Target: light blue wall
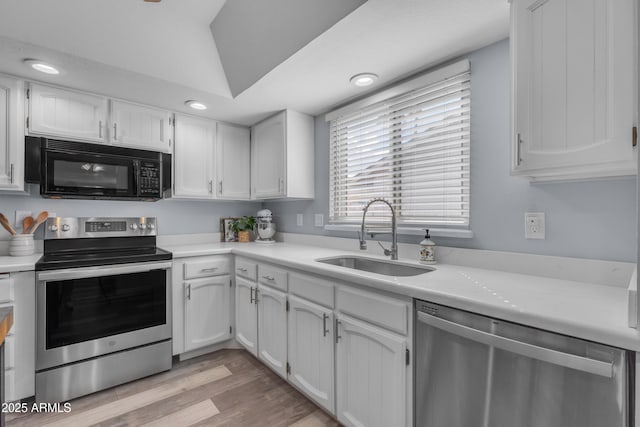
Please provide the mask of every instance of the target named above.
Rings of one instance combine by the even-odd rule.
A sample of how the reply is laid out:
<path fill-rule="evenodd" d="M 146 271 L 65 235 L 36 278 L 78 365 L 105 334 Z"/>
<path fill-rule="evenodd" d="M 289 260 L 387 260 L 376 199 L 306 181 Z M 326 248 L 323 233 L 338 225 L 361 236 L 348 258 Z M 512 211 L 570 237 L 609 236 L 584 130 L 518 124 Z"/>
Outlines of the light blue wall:
<path fill-rule="evenodd" d="M 510 176 L 510 64 L 508 39 L 469 54 L 472 76 L 471 159 L 471 226 L 475 237 L 470 239 L 437 238 L 437 244 L 448 246 L 634 262 L 636 261 L 636 177 L 569 183 L 530 184 L 526 178 Z M 356 249 L 355 233 L 326 232 L 323 228 L 313 226 L 313 213 L 322 213 L 328 219 L 328 174 L 329 128 L 322 115 L 315 119 L 316 199 L 312 201 L 266 203 L 265 207 L 273 210 L 279 231 L 353 237 Z M 546 212 L 546 240 L 525 240 L 524 235 L 524 215 L 526 211 Z M 422 239 L 418 236 L 401 236 L 401 242 L 417 243 Z M 304 213 L 304 227 L 296 227 L 296 213 Z"/>
<path fill-rule="evenodd" d="M 41 198 L 39 195 L 23 196 L 0 195 L 0 210 L 13 222 L 15 210 L 30 210 L 36 214 L 43 210 L 54 212 L 60 217 L 71 216 L 106 216 L 154 216 L 158 218 L 158 232 L 162 235 L 207 233 L 218 232 L 221 217 L 235 217 L 245 215 L 254 215 L 260 208 L 260 203 L 252 202 L 194 201 L 170 199 L 153 202 L 136 202 L 93 200 L 74 200 L 70 199 L 58 200 Z M 8 239 L 8 234 L 1 231 L 0 241 Z M 38 187 L 32 192 L 37 195 Z"/>

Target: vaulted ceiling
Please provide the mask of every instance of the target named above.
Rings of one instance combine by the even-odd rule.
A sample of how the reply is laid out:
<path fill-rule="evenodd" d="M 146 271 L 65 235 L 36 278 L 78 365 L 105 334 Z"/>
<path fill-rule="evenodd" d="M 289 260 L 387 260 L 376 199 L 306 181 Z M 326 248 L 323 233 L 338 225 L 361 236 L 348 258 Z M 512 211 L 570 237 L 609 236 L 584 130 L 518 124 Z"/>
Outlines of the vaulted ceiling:
<path fill-rule="evenodd" d="M 16 75 L 190 113 L 184 105 L 186 99 L 198 99 L 210 106 L 202 115 L 231 122 L 249 125 L 278 110 L 290 108 L 311 114 L 318 114 L 361 94 L 363 90 L 349 85 L 351 75 L 367 71 L 381 76 L 371 91 L 417 71 L 507 37 L 508 33 L 508 2 L 504 0 L 230 0 L 165 0 L 159 3 L 148 3 L 140 0 L 4 0 L 0 4 L 0 72 Z M 22 62 L 26 57 L 46 60 L 63 68 L 64 74 L 52 78 L 32 71 Z"/>

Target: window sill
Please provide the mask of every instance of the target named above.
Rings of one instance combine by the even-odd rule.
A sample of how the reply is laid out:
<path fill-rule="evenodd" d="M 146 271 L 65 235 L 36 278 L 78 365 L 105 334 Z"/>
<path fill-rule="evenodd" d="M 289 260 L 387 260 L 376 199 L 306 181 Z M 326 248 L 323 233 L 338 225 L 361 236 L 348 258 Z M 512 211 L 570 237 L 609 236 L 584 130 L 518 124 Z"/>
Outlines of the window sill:
<path fill-rule="evenodd" d="M 443 237 L 468 239 L 473 238 L 473 231 L 468 229 L 429 228 L 429 232 L 432 237 Z M 324 226 L 324 230 L 331 231 L 350 231 L 355 232 L 360 231 L 361 226 L 356 224 L 328 224 Z M 427 227 L 408 227 L 399 226 L 396 232 L 400 235 L 418 235 L 423 236 Z"/>

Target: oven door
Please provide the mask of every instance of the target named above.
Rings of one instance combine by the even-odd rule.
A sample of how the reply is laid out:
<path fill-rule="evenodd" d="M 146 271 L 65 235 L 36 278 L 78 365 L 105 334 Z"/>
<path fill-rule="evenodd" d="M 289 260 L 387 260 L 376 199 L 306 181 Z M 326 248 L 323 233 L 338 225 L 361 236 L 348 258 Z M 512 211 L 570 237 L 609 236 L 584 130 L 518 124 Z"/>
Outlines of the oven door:
<path fill-rule="evenodd" d="M 39 272 L 37 276 L 36 300 L 37 308 L 36 369 L 41 370 L 135 347 L 171 338 L 170 262 L 145 262 L 120 265 L 65 269 Z"/>
<path fill-rule="evenodd" d="M 50 150 L 44 150 L 42 159 L 43 165 L 43 175 L 41 179 L 41 194 L 48 197 L 94 197 L 133 198 L 138 197 L 138 181 L 137 183 L 138 159 L 94 153 Z"/>

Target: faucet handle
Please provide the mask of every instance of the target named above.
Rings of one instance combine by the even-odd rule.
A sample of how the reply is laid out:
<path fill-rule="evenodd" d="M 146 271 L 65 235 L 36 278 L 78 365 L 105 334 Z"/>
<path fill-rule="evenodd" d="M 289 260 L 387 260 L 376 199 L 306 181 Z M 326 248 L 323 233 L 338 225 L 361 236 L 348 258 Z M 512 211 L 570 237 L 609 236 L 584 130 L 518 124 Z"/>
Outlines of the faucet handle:
<path fill-rule="evenodd" d="M 385 257 L 386 256 L 390 256 L 392 252 L 388 249 L 384 247 L 380 241 L 377 241 L 377 242 L 382 249 L 383 249 Z"/>

